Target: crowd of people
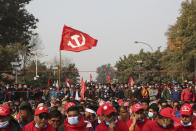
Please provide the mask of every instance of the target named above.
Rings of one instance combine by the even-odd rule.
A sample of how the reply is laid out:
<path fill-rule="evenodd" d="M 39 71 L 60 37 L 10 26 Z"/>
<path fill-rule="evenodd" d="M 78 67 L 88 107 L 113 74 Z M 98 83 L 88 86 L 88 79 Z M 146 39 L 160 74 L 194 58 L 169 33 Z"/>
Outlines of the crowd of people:
<path fill-rule="evenodd" d="M 160 83 L 162 84 L 152 83 L 148 84 L 144 83 L 139 85 L 121 84 L 118 83 L 114 84 L 108 84 L 86 83 L 87 90 L 85 91 L 84 98 L 81 97 L 81 92 L 80 85 L 72 85 L 69 87 L 64 86 L 58 90 L 56 87 L 46 87 L 42 88 L 38 87 L 28 87 L 28 85 L 23 84 L 5 85 L 1 85 L 0 94 L 0 131 L 196 131 L 196 112 L 195 93 L 196 85 L 189 83 L 179 84 L 181 83 Z"/>

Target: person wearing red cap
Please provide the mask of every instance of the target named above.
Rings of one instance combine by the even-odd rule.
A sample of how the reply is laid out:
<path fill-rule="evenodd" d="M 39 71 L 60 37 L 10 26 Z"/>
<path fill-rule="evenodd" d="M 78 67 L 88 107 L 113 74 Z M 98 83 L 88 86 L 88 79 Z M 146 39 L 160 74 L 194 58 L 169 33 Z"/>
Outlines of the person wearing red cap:
<path fill-rule="evenodd" d="M 180 112 L 180 123 L 179 121 L 176 125 L 176 131 L 191 131 L 195 129 L 196 129 L 196 119 L 194 119 L 193 115 L 193 111 L 191 105 L 187 104 L 185 104 L 181 107 Z"/>
<path fill-rule="evenodd" d="M 134 104 L 131 109 L 133 114 L 133 117 L 127 122 L 128 128 L 129 126 L 129 131 L 145 131 L 143 130 L 144 126 L 148 123 L 151 123 L 151 120 L 150 120 L 145 117 L 144 110 L 143 106 L 140 104 Z"/>
<path fill-rule="evenodd" d="M 123 122 L 117 118 L 117 114 L 114 109 L 114 108 L 111 103 L 106 103 L 102 105 L 102 113 L 104 116 L 104 121 L 101 122 L 95 129 L 95 131 L 128 131 L 128 127 L 127 127 L 126 123 Z"/>
<path fill-rule="evenodd" d="M 22 131 L 55 131 L 55 130 L 52 126 L 48 124 L 49 115 L 48 110 L 48 108 L 44 106 L 40 106 L 36 108 L 34 116 L 34 121 L 33 121 L 26 125 L 22 128 Z"/>
<path fill-rule="evenodd" d="M 80 114 L 79 107 L 77 106 L 70 106 L 72 107 L 68 108 L 67 113 L 67 117 L 64 123 L 65 130 L 63 131 L 88 131 L 92 130 L 92 126 L 90 122 L 84 120 L 84 117 Z"/>
<path fill-rule="evenodd" d="M 10 108 L 8 106 L 4 105 L 0 106 L 0 131 L 21 131 L 19 124 L 12 119 L 10 115 L 11 111 L 10 113 Z"/>
<path fill-rule="evenodd" d="M 145 131 L 172 131 L 176 130 L 174 128 L 173 122 L 174 123 L 173 119 L 174 119 L 173 109 L 169 107 L 165 107 L 167 108 L 164 108 L 160 111 L 158 116 L 157 119 L 157 120 L 152 121 L 152 122 L 145 125 L 143 129 Z"/>

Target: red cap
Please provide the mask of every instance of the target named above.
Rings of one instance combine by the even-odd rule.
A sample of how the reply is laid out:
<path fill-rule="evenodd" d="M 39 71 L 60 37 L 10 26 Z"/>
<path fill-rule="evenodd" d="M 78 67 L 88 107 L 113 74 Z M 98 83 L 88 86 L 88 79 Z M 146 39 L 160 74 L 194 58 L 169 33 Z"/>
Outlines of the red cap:
<path fill-rule="evenodd" d="M 144 109 L 142 105 L 140 104 L 134 104 L 131 109 L 133 111 L 131 112 L 136 112 L 140 110 Z"/>
<path fill-rule="evenodd" d="M 185 104 L 181 107 L 180 112 L 181 113 L 179 114 L 184 115 L 190 116 L 193 112 L 191 105 L 187 104 Z"/>
<path fill-rule="evenodd" d="M 119 99 L 118 102 L 119 104 L 123 104 L 124 103 L 122 99 Z"/>
<path fill-rule="evenodd" d="M 160 112 L 159 114 L 162 116 L 173 119 L 174 115 L 173 117 L 173 109 L 169 107 L 165 107 L 167 108 L 163 108 Z"/>
<path fill-rule="evenodd" d="M 125 106 L 129 106 L 129 102 L 125 102 L 124 105 Z"/>
<path fill-rule="evenodd" d="M 35 111 L 35 115 L 38 115 L 42 113 L 48 113 L 48 108 L 44 106 L 40 106 L 38 107 L 37 107 Z"/>
<path fill-rule="evenodd" d="M 102 106 L 100 106 L 97 110 L 97 115 L 101 116 L 102 114 Z"/>
<path fill-rule="evenodd" d="M 1 106 L 0 107 L 0 116 L 6 116 L 10 114 L 10 109 L 7 105 L 3 105 Z"/>
<path fill-rule="evenodd" d="M 116 112 L 114 109 L 114 108 L 111 103 L 104 103 L 102 106 L 102 114 L 108 115 L 112 113 L 112 112 Z"/>
<path fill-rule="evenodd" d="M 66 111 L 71 107 L 77 105 L 75 103 L 71 102 L 70 102 L 66 104 L 65 107 L 65 111 Z"/>

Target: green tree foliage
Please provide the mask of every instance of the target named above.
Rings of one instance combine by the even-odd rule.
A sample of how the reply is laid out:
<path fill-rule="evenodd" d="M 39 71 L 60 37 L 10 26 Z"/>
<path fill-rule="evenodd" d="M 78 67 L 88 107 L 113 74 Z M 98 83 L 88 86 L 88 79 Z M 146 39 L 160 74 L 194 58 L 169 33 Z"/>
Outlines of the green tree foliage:
<path fill-rule="evenodd" d="M 36 18 L 25 9 L 25 5 L 30 4 L 28 3 L 32 0 L 0 0 L 0 42 L 3 47 L 10 44 L 19 43 L 23 44 L 28 45 L 30 41 L 32 36 L 36 34 L 32 31 L 37 28 L 36 24 L 38 21 Z"/>
<path fill-rule="evenodd" d="M 115 72 L 111 72 L 116 70 L 110 65 L 112 64 L 106 64 L 104 65 L 103 65 L 97 68 L 97 74 L 98 74 L 96 79 L 98 83 L 107 83 L 107 79 L 108 71 L 110 76 L 111 82 L 115 77 Z"/>

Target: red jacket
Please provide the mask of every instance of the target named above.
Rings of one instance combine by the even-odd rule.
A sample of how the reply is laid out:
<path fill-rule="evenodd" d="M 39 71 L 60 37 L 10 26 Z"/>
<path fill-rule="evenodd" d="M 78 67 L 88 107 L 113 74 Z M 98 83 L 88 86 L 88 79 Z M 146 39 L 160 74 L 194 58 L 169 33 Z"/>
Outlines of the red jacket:
<path fill-rule="evenodd" d="M 90 130 L 92 127 L 91 123 L 87 121 L 84 121 L 84 119 L 82 115 L 81 116 L 79 123 L 76 125 L 72 125 L 68 123 L 68 119 L 66 119 L 64 123 L 65 127 L 65 131 L 90 131 Z"/>
<path fill-rule="evenodd" d="M 35 127 L 34 121 L 31 122 L 23 127 L 22 130 L 23 131 L 55 131 L 55 129 L 50 125 L 47 126 L 47 128 L 43 129 L 40 130 Z"/>
<path fill-rule="evenodd" d="M 122 121 L 120 120 L 119 119 L 114 129 L 114 131 L 129 131 L 128 126 L 126 125 L 127 124 Z M 109 127 L 106 125 L 104 121 L 102 121 L 95 129 L 95 131 L 109 131 Z"/>
<path fill-rule="evenodd" d="M 170 126 L 172 127 L 165 129 L 167 128 L 163 128 L 161 127 L 157 124 L 157 120 L 154 121 L 150 122 L 152 123 L 148 123 L 143 127 L 143 131 L 175 131 L 174 126 Z"/>
<path fill-rule="evenodd" d="M 195 96 L 193 92 L 191 91 L 189 90 L 191 89 L 183 89 L 181 96 L 181 101 L 190 101 L 194 102 L 195 100 Z"/>
<path fill-rule="evenodd" d="M 152 121 L 146 118 L 144 118 L 144 122 L 140 123 L 136 123 L 135 128 L 135 130 L 133 131 L 146 131 L 142 129 L 145 127 L 144 126 L 149 123 L 152 123 Z M 127 124 L 129 128 L 132 124 L 133 120 L 131 118 L 127 123 Z"/>
<path fill-rule="evenodd" d="M 178 131 L 190 131 L 195 130 L 196 131 L 196 118 L 194 117 L 192 121 L 192 125 L 188 127 L 184 127 L 181 123 L 181 121 L 176 122 L 175 126 L 175 130 Z"/>

